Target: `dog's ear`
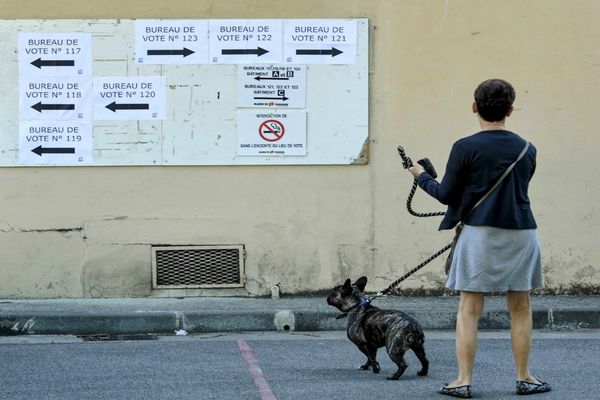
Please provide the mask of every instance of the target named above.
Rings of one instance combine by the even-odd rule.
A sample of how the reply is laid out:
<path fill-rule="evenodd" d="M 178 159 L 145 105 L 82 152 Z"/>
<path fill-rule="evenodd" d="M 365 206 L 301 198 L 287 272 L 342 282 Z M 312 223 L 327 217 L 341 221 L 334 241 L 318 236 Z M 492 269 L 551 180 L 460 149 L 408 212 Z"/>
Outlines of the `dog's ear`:
<path fill-rule="evenodd" d="M 356 280 L 357 281 L 353 284 L 362 292 L 364 292 L 367 282 L 367 278 L 364 276 L 363 276 Z"/>
<path fill-rule="evenodd" d="M 347 279 L 342 287 L 343 292 L 346 293 L 351 293 L 352 291 L 352 287 L 351 280 L 349 279 Z"/>

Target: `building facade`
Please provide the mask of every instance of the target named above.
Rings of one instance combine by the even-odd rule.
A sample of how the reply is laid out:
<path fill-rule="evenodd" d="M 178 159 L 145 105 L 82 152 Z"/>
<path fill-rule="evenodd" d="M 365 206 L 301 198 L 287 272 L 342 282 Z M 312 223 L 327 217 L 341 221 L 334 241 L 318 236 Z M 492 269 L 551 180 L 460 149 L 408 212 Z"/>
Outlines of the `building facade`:
<path fill-rule="evenodd" d="M 477 131 L 477 118 L 470 112 L 475 85 L 490 77 L 505 78 L 516 87 L 515 111 L 506 126 L 531 141 L 538 149 L 537 169 L 529 192 L 542 246 L 546 292 L 597 293 L 600 289 L 600 249 L 596 199 L 600 198 L 596 175 L 600 169 L 597 153 L 600 94 L 592 88 L 600 87 L 600 52 L 595 39 L 600 36 L 600 3 L 593 1 L 504 1 L 501 9 L 495 1 L 295 0 L 161 1 L 108 0 L 98 3 L 68 0 L 50 4 L 32 0 L 4 2 L 0 15 L 5 25 L 24 20 L 175 20 L 179 19 L 220 20 L 358 19 L 367 21 L 368 65 L 368 100 L 358 107 L 368 115 L 364 143 L 348 162 L 238 165 L 227 163 L 208 165 L 60 165 L 56 166 L 8 165 L 0 169 L 0 298 L 54 298 L 184 296 L 265 296 L 276 284 L 283 295 L 322 292 L 349 277 L 369 276 L 368 290 L 379 290 L 453 239 L 451 232 L 437 230 L 439 219 L 410 217 L 404 204 L 413 179 L 402 167 L 396 148 L 400 144 L 413 159 L 429 157 L 441 176 L 453 141 Z M 153 287 L 157 247 L 192 246 L 233 246 L 241 264 L 240 285 L 227 285 L 216 269 L 216 289 L 183 281 L 180 289 L 171 286 Z M 352 105 L 362 100 L 350 93 L 347 97 L 323 98 L 324 104 L 338 104 L 322 113 L 310 104 L 305 106 L 308 120 L 320 115 L 325 133 L 354 114 Z M 444 281 L 442 256 L 404 282 L 401 289 L 407 293 L 431 293 L 442 289 Z M 3 41 L 1 47 L 14 58 L 2 62 L 5 79 L 15 75 L 17 43 Z M 15 118 L 19 98 L 8 98 L 0 116 L 8 127 Z M 419 210 L 442 210 L 441 206 L 419 191 L 412 205 Z M 216 81 L 233 69 L 215 70 L 210 79 Z M 5 127 L 3 137 L 17 137 L 20 132 Z M 137 73 L 133 56 L 128 62 L 131 76 Z M 309 67 L 307 80 L 321 67 Z M 196 113 L 189 118 L 210 118 Z M 353 89 L 357 80 L 346 82 Z"/>

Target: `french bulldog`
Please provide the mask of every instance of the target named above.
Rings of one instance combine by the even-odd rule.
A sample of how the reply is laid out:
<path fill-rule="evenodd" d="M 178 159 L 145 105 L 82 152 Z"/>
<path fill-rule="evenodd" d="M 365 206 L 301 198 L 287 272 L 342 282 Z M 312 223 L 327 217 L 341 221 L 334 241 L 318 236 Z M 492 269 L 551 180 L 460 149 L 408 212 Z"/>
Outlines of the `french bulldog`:
<path fill-rule="evenodd" d="M 367 283 L 367 278 L 363 276 L 353 284 L 349 278 L 344 284 L 333 288 L 327 299 L 328 304 L 337 308 L 348 316 L 347 329 L 347 336 L 367 357 L 367 362 L 359 368 L 366 371 L 371 367 L 374 373 L 380 373 L 380 366 L 376 359 L 377 348 L 385 346 L 390 359 L 398 366 L 398 370 L 386 379 L 391 380 L 398 380 L 408 366 L 403 356 L 408 349 L 412 350 L 420 361 L 422 369 L 416 374 L 420 376 L 427 376 L 429 363 L 424 348 L 424 333 L 419 323 L 411 316 L 401 311 L 380 309 L 364 301 L 364 290 Z"/>

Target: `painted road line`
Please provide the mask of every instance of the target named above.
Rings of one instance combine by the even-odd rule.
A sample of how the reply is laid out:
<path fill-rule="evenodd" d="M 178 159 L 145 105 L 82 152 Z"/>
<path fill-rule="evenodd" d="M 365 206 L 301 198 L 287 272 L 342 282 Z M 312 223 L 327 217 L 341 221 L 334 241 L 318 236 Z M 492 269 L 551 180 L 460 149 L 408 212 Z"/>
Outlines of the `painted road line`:
<path fill-rule="evenodd" d="M 236 340 L 242 356 L 260 394 L 262 400 L 277 400 L 272 392 L 264 375 L 255 357 L 254 353 L 246 341 L 242 339 Z"/>

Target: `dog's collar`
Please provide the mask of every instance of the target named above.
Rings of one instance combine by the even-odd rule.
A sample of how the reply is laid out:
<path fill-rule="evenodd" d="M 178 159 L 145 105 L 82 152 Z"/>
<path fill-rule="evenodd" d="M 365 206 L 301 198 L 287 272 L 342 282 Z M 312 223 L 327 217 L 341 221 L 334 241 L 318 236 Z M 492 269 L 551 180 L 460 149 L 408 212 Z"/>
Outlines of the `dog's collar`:
<path fill-rule="evenodd" d="M 347 310 L 340 315 L 336 317 L 336 319 L 340 319 L 346 317 L 349 313 L 351 311 L 357 308 L 361 308 L 366 306 L 370 304 L 372 300 L 371 298 L 364 298 L 358 303 Z"/>

